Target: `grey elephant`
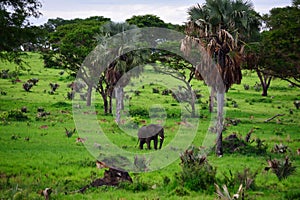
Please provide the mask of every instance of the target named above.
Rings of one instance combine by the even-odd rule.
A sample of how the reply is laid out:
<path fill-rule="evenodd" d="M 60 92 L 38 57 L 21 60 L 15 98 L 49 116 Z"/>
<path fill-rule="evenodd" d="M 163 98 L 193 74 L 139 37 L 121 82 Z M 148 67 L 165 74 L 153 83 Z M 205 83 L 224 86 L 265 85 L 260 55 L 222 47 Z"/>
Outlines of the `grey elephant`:
<path fill-rule="evenodd" d="M 160 139 L 159 149 L 161 149 L 164 139 L 164 129 L 161 125 L 157 124 L 149 124 L 151 125 L 144 126 L 139 129 L 138 134 L 138 138 L 140 143 L 139 148 L 143 150 L 143 146 L 146 142 L 148 149 L 152 149 L 151 148 L 150 144 L 152 139 L 154 142 L 154 149 L 157 150 L 158 142 L 158 135 Z"/>

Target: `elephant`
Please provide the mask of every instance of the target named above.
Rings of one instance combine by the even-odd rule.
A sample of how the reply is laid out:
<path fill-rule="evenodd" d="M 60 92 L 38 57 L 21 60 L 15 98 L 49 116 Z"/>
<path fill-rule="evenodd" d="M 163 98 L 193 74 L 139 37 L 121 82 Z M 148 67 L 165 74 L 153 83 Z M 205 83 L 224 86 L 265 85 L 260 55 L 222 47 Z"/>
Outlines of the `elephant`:
<path fill-rule="evenodd" d="M 161 125 L 157 124 L 149 124 L 151 125 L 144 126 L 139 129 L 138 134 L 138 139 L 140 143 L 139 148 L 143 150 L 143 146 L 146 142 L 148 149 L 152 149 L 151 148 L 150 144 L 152 139 L 154 142 L 154 149 L 157 150 L 158 140 L 158 135 L 160 138 L 160 142 L 159 149 L 161 149 L 164 139 L 164 129 Z"/>

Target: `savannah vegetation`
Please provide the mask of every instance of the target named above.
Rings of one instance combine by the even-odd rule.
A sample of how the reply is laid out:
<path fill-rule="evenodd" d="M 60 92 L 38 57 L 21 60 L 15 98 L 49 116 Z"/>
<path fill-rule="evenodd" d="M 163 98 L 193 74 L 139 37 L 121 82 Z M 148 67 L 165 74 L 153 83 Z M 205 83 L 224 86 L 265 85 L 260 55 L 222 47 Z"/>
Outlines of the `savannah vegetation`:
<path fill-rule="evenodd" d="M 159 17 L 151 15 L 134 16 L 123 23 L 115 23 L 104 17 L 92 17 L 85 19 L 64 20 L 59 18 L 50 20 L 40 27 L 31 26 L 26 19 L 31 16 L 38 17 L 41 4 L 36 0 L 1 1 L 1 28 L 7 32 L 1 37 L 0 56 L 1 77 L 0 138 L 0 199 L 47 199 L 46 188 L 51 188 L 50 199 L 252 199 L 299 199 L 299 158 L 300 154 L 299 127 L 300 106 L 299 81 L 299 23 L 296 19 L 299 14 L 299 2 L 294 0 L 291 6 L 272 9 L 268 15 L 260 16 L 252 8 L 250 4 L 241 2 L 207 0 L 205 4 L 192 7 L 187 11 L 190 17 L 186 27 L 165 23 Z M 189 148 L 183 149 L 175 162 L 160 170 L 142 173 L 129 173 L 133 182 L 123 182 L 115 186 L 88 187 L 83 194 L 80 189 L 105 175 L 105 170 L 97 168 L 96 158 L 89 153 L 83 144 L 91 138 L 83 138 L 76 130 L 73 118 L 73 100 L 76 90 L 86 91 L 79 97 L 86 102 L 85 106 L 89 107 L 93 90 L 95 97 L 96 113 L 84 113 L 84 115 L 96 115 L 103 131 L 110 140 L 122 150 L 145 153 L 155 150 L 139 149 L 137 143 L 137 137 L 130 137 L 119 128 L 117 123 L 124 123 L 114 113 L 122 109 L 122 95 L 130 100 L 130 116 L 126 119 L 130 128 L 137 128 L 154 122 L 159 123 L 160 117 L 164 118 L 165 140 L 163 146 L 167 146 L 174 137 L 180 125 L 189 126 L 181 117 L 180 101 L 164 86 L 157 79 L 157 69 L 146 63 L 155 61 L 158 65 L 170 67 L 182 74 L 185 79 L 181 81 L 195 91 L 197 99 L 185 101 L 187 107 L 199 109 L 199 115 L 188 109 L 188 113 L 199 119 L 197 133 Z M 138 51 L 122 54 L 123 49 L 119 49 L 119 57 L 101 73 L 96 86 L 86 81 L 80 84 L 74 82 L 76 74 L 83 60 L 93 48 L 115 34 L 138 27 L 150 27 L 152 26 L 172 29 L 186 34 L 188 42 L 201 41 L 199 47 L 204 48 L 215 61 L 224 81 L 226 93 L 221 97 L 215 95 L 219 88 L 212 88 L 209 82 L 205 83 L 199 75 L 205 68 L 200 64 L 194 66 L 177 56 L 164 51 Z M 125 85 L 114 97 L 115 83 L 132 68 L 142 63 L 149 75 L 144 75 L 142 71 L 138 71 L 130 82 L 124 84 L 132 86 L 138 85 L 146 78 L 154 81 L 130 91 Z M 17 39 L 7 37 L 14 32 L 21 34 Z M 218 119 L 217 126 L 211 126 L 211 117 Z M 211 145 L 204 142 L 206 137 L 213 138 Z M 186 42 L 182 52 L 188 53 L 189 46 Z M 266 24 L 264 31 L 259 31 L 262 21 Z M 224 106 L 222 110 L 214 108 L 221 102 Z M 166 41 L 163 45 L 175 45 L 170 41 Z M 170 83 L 173 75 L 165 70 L 169 75 Z M 101 153 L 101 145 L 95 144 Z M 208 154 L 204 155 L 204 149 Z"/>

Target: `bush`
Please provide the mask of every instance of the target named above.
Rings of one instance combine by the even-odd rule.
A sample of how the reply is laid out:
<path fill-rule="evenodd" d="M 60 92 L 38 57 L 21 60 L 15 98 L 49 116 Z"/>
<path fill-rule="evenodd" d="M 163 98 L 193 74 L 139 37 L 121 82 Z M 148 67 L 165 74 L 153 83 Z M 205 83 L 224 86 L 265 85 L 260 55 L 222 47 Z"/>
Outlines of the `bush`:
<path fill-rule="evenodd" d="M 283 199 L 293 200 L 300 199 L 300 191 L 296 189 L 294 190 L 289 190 L 284 194 Z"/>
<path fill-rule="evenodd" d="M 28 82 L 25 82 L 23 85 L 23 89 L 27 92 L 31 91 L 30 90 L 33 86 L 33 84 Z"/>
<path fill-rule="evenodd" d="M 229 176 L 228 176 L 224 174 L 224 179 L 225 185 L 229 186 L 230 187 L 236 187 L 241 185 L 242 184 L 247 190 L 250 189 L 255 189 L 255 179 L 258 173 L 258 171 L 256 171 L 252 172 L 249 168 L 245 168 L 244 170 L 240 172 L 236 172 L 234 175 L 230 169 L 229 172 Z"/>
<path fill-rule="evenodd" d="M 267 159 L 268 165 L 269 166 L 264 169 L 267 170 L 271 169 L 274 174 L 278 177 L 279 181 L 283 180 L 281 179 L 286 179 L 287 177 L 291 175 L 295 172 L 296 168 L 295 166 L 292 166 L 292 164 L 289 159 L 287 155 L 286 158 L 283 160 L 279 160 L 275 159 L 271 160 L 272 159 L 268 160 Z"/>
<path fill-rule="evenodd" d="M 245 155 L 253 154 L 258 155 L 262 155 L 266 154 L 268 146 L 264 143 L 265 141 L 258 138 L 255 139 L 250 142 L 247 142 L 243 139 L 239 137 L 234 133 L 225 138 L 223 141 L 223 149 L 224 153 L 239 153 Z M 256 145 L 252 145 L 253 142 Z"/>
<path fill-rule="evenodd" d="M 6 79 L 10 78 L 9 71 L 9 69 L 3 69 L 0 73 L 0 78 L 5 79 Z"/>
<path fill-rule="evenodd" d="M 187 188 L 194 191 L 208 191 L 212 192 L 214 188 L 213 186 L 215 182 L 216 178 L 216 169 L 211 166 L 207 161 L 206 157 L 201 155 L 200 150 L 196 148 L 192 147 L 192 148 L 187 150 L 183 153 L 180 155 L 182 171 L 181 172 L 177 174 L 176 179 L 178 180 L 180 185 L 182 185 Z"/>
<path fill-rule="evenodd" d="M 275 144 L 272 150 L 270 151 L 273 153 L 278 153 L 282 154 L 287 152 L 288 148 L 289 147 L 281 143 L 279 144 Z"/>
<path fill-rule="evenodd" d="M 6 111 L 2 113 L 1 112 L 0 118 L 3 120 L 8 120 L 19 121 L 23 121 L 28 120 L 28 117 L 20 110 L 9 110 L 11 111 Z"/>
<path fill-rule="evenodd" d="M 136 107 L 134 108 L 130 108 L 129 114 L 131 115 L 129 116 L 137 116 L 144 117 L 148 118 L 149 116 L 148 109 L 140 107 Z"/>

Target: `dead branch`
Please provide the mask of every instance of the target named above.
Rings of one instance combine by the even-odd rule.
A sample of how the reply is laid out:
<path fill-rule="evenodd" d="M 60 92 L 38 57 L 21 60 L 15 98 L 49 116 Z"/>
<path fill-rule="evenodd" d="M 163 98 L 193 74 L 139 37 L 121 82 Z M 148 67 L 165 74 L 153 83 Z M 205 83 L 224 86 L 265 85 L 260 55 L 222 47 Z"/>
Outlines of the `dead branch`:
<path fill-rule="evenodd" d="M 278 114 L 274 116 L 264 121 L 264 122 L 268 122 L 279 116 L 284 116 L 286 114 Z"/>
<path fill-rule="evenodd" d="M 250 140 L 251 134 L 254 132 L 255 128 L 252 128 L 247 134 L 245 138 L 245 142 L 247 142 L 247 144 Z"/>

